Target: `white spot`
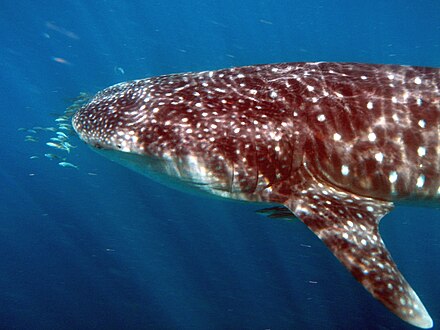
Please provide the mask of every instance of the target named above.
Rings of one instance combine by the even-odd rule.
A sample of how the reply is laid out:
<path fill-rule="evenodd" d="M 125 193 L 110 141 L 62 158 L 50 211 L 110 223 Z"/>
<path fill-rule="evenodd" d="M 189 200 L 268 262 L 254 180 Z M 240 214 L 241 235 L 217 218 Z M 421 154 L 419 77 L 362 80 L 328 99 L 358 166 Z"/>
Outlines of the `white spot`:
<path fill-rule="evenodd" d="M 273 91 L 270 93 L 270 97 L 272 98 L 276 98 L 278 96 L 277 92 Z"/>
<path fill-rule="evenodd" d="M 374 208 L 372 206 L 368 206 L 366 207 L 367 211 L 372 212 L 374 211 Z"/>
<path fill-rule="evenodd" d="M 212 129 L 216 129 L 217 127 L 217 125 L 216 124 L 212 124 L 210 125 Z"/>
<path fill-rule="evenodd" d="M 391 171 L 389 175 L 389 179 L 390 183 L 395 183 L 397 180 L 398 179 L 398 175 L 396 171 Z"/>
<path fill-rule="evenodd" d="M 397 99 L 394 95 L 391 99 L 392 103 L 397 103 Z"/>
<path fill-rule="evenodd" d="M 240 73 L 237 75 L 237 78 L 244 78 L 245 77 L 244 74 Z"/>
<path fill-rule="evenodd" d="M 153 113 L 157 113 L 161 110 L 160 109 L 156 107 L 156 109 L 155 107 L 152 111 Z"/>
<path fill-rule="evenodd" d="M 190 128 L 189 127 L 186 131 L 186 133 L 190 134 L 191 133 L 194 131 Z"/>
<path fill-rule="evenodd" d="M 362 245 L 366 246 L 367 245 L 367 241 L 364 239 L 362 239 L 361 242 Z"/>
<path fill-rule="evenodd" d="M 353 222 L 349 220 L 348 222 L 347 220 L 347 224 L 351 227 L 355 226 L 354 225 Z"/>
<path fill-rule="evenodd" d="M 374 157 L 375 157 L 375 158 L 378 162 L 382 162 L 384 158 L 384 157 L 383 153 L 379 152 L 380 153 L 376 153 Z"/>
<path fill-rule="evenodd" d="M 392 74 L 388 74 L 388 79 L 393 80 L 394 79 L 394 75 Z"/>
<path fill-rule="evenodd" d="M 317 120 L 320 122 L 322 122 L 326 120 L 326 118 L 324 114 L 319 114 L 321 115 L 317 116 Z"/>
<path fill-rule="evenodd" d="M 418 124 L 421 128 L 425 128 L 426 124 L 425 120 L 421 119 L 423 120 L 420 120 L 419 119 Z"/>
<path fill-rule="evenodd" d="M 418 155 L 421 157 L 425 156 L 426 154 L 426 148 L 422 146 L 420 146 L 417 151 Z"/>
<path fill-rule="evenodd" d="M 335 95 L 340 98 L 343 98 L 344 96 L 344 95 L 338 92 L 335 92 Z"/>
<path fill-rule="evenodd" d="M 240 132 L 240 128 L 235 128 L 234 130 L 234 134 L 235 132 L 236 134 Z"/>
<path fill-rule="evenodd" d="M 376 134 L 372 132 L 373 133 L 369 133 L 368 136 L 368 140 L 372 142 L 374 142 L 376 139 Z"/>
<path fill-rule="evenodd" d="M 414 79 L 414 83 L 418 85 L 422 83 L 422 82 L 420 78 L 421 77 L 417 77 Z"/>
<path fill-rule="evenodd" d="M 421 98 L 418 98 L 416 102 L 418 106 L 421 106 L 423 102 Z"/>
<path fill-rule="evenodd" d="M 277 145 L 278 146 L 274 146 L 276 147 L 274 148 L 276 152 L 279 152 L 280 151 L 280 147 Z"/>
<path fill-rule="evenodd" d="M 203 118 L 204 117 L 208 116 L 208 113 L 204 112 L 202 114 Z"/>
<path fill-rule="evenodd" d="M 300 206 L 295 209 L 295 214 L 297 213 L 301 213 L 306 215 L 310 213 L 311 212 L 307 209 Z"/>
<path fill-rule="evenodd" d="M 363 80 L 367 80 L 367 77 L 363 75 L 364 76 L 361 76 L 362 81 Z"/>
<path fill-rule="evenodd" d="M 348 239 L 349 236 L 345 231 L 342 235 L 342 236 L 344 239 Z"/>
<path fill-rule="evenodd" d="M 341 139 L 341 135 L 337 133 L 334 133 L 333 135 L 333 139 L 336 141 L 340 141 Z"/>
<path fill-rule="evenodd" d="M 400 300 L 401 305 L 404 306 L 406 305 L 406 301 L 404 297 L 401 297 Z"/>
<path fill-rule="evenodd" d="M 346 176 L 348 175 L 350 171 L 349 172 L 349 167 L 346 165 L 342 165 L 341 170 L 342 175 Z"/>
<path fill-rule="evenodd" d="M 367 108 L 370 110 L 373 109 L 373 102 L 369 101 L 367 104 Z"/>
<path fill-rule="evenodd" d="M 182 118 L 181 121 L 185 123 L 188 122 L 188 118 Z"/>
<path fill-rule="evenodd" d="M 314 89 L 314 87 L 309 85 L 307 87 L 308 91 L 312 92 Z"/>
<path fill-rule="evenodd" d="M 253 89 L 252 89 L 248 91 L 250 92 L 249 93 L 253 95 L 257 94 L 257 90 Z"/>
<path fill-rule="evenodd" d="M 424 186 L 425 180 L 425 175 L 421 174 L 417 179 L 417 181 L 416 185 L 418 188 L 422 188 Z"/>
<path fill-rule="evenodd" d="M 393 289 L 393 285 L 390 283 L 387 284 L 388 289 L 392 290 Z"/>
<path fill-rule="evenodd" d="M 194 105 L 197 107 L 202 107 L 202 103 L 199 102 Z"/>

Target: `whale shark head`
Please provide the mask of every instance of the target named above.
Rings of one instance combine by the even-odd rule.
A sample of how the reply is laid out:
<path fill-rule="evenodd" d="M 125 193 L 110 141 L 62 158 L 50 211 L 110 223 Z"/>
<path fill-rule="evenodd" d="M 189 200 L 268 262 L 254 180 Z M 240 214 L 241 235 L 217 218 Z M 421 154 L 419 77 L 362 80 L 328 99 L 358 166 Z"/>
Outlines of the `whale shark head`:
<path fill-rule="evenodd" d="M 136 113 L 131 113 L 136 107 L 136 102 L 131 101 L 135 95 L 130 83 L 121 83 L 108 88 L 100 92 L 94 97 L 73 116 L 72 123 L 75 130 L 81 139 L 91 146 L 98 149 L 112 150 L 124 152 L 135 152 L 142 153 L 143 149 L 139 140 L 140 127 L 134 124 L 138 114 L 140 114 L 140 109 L 137 109 Z M 146 110 L 144 116 L 150 111 L 145 107 L 141 110 Z"/>
<path fill-rule="evenodd" d="M 190 78 L 185 75 L 172 75 L 121 83 L 110 87 L 98 93 L 73 116 L 72 124 L 79 137 L 96 151 L 108 158 L 165 185 L 181 190 L 195 193 L 206 192 L 222 197 L 230 197 L 238 199 L 247 199 L 242 195 L 242 189 L 234 189 L 234 171 L 232 162 L 225 160 L 226 152 L 215 145 L 229 138 L 213 134 L 213 128 L 223 126 L 222 119 L 203 112 L 196 101 L 198 92 L 187 90 Z"/>
<path fill-rule="evenodd" d="M 203 147 L 203 142 L 195 143 L 197 139 L 194 132 L 189 127 L 189 116 L 184 117 L 181 109 L 170 107 L 169 94 L 163 96 L 157 89 L 165 79 L 171 78 L 160 77 L 121 83 L 110 87 L 98 93 L 73 116 L 72 124 L 79 137 L 100 154 L 120 164 L 149 177 L 154 180 L 180 190 L 188 190 L 189 186 L 198 190 L 212 190 L 209 185 L 213 186 L 220 192 L 227 190 L 227 182 L 221 182 L 206 170 L 200 151 Z M 221 175 L 225 176 L 227 169 L 223 168 Z"/>
<path fill-rule="evenodd" d="M 264 90 L 264 97 L 243 98 L 238 92 L 231 92 L 222 87 L 231 85 L 223 78 L 236 69 L 227 70 L 162 76 L 117 84 L 98 93 L 74 115 L 72 123 L 79 137 L 101 154 L 154 179 L 161 181 L 179 181 L 218 196 L 242 200 L 257 201 L 263 200 L 270 191 L 273 184 L 286 179 L 295 168 L 299 167 L 302 161 L 302 137 L 299 130 L 292 130 L 293 123 L 286 108 L 273 106 L 274 95 L 270 89 Z M 248 90 L 251 95 L 263 89 L 259 80 L 242 79 L 240 85 Z M 244 74 L 236 72 L 238 77 Z"/>

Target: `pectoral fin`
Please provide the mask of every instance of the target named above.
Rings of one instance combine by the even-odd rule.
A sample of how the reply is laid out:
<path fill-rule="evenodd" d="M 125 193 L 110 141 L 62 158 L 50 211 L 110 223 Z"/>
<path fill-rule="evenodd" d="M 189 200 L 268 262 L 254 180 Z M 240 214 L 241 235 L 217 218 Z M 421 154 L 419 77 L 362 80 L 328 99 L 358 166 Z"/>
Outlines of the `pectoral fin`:
<path fill-rule="evenodd" d="M 274 206 L 276 207 L 272 207 L 261 209 L 256 211 L 257 213 L 268 217 L 268 218 L 275 219 L 282 219 L 291 221 L 292 220 L 297 220 L 294 214 L 287 208 L 283 206 Z"/>
<path fill-rule="evenodd" d="M 353 275 L 372 295 L 403 320 L 415 326 L 422 328 L 431 328 L 434 323 L 417 295 L 404 278 L 393 261 L 380 236 L 378 230 L 379 220 L 393 208 L 393 203 L 360 196 L 345 192 L 336 188 L 323 185 L 312 178 L 297 194 L 293 194 L 285 204 L 290 210 L 318 236 Z"/>

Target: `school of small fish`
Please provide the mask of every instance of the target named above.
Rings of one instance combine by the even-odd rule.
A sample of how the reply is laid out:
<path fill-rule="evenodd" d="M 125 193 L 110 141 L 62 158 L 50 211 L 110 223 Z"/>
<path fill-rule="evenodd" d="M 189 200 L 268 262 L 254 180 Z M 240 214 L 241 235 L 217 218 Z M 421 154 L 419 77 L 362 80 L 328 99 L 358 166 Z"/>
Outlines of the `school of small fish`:
<path fill-rule="evenodd" d="M 26 135 L 24 141 L 27 142 L 37 142 L 41 139 L 36 135 L 47 132 L 55 133 L 55 136 L 50 137 L 46 144 L 50 148 L 56 150 L 53 152 L 48 152 L 44 154 L 44 157 L 50 160 L 56 161 L 60 167 L 78 169 L 78 166 L 66 161 L 68 157 L 55 153 L 60 151 L 69 154 L 76 146 L 71 144 L 69 141 L 70 136 L 75 135 L 74 131 L 71 124 L 71 118 L 76 111 L 90 99 L 90 95 L 82 92 L 74 101 L 72 105 L 67 108 L 64 113 L 55 119 L 56 125 L 52 127 L 35 126 L 31 128 L 18 128 L 18 131 L 24 132 Z M 36 155 L 32 155 L 28 159 L 39 159 L 40 157 Z"/>

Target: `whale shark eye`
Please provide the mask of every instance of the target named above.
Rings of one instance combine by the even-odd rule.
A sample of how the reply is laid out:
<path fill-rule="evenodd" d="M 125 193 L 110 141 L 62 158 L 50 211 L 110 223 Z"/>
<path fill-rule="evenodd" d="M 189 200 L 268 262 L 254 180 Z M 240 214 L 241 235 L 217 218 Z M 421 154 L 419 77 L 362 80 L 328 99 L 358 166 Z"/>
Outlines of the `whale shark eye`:
<path fill-rule="evenodd" d="M 99 143 L 95 143 L 94 146 L 94 147 L 98 149 L 102 149 L 103 148 Z"/>
<path fill-rule="evenodd" d="M 117 147 L 119 149 L 123 148 L 122 147 L 122 146 L 118 144 Z"/>

